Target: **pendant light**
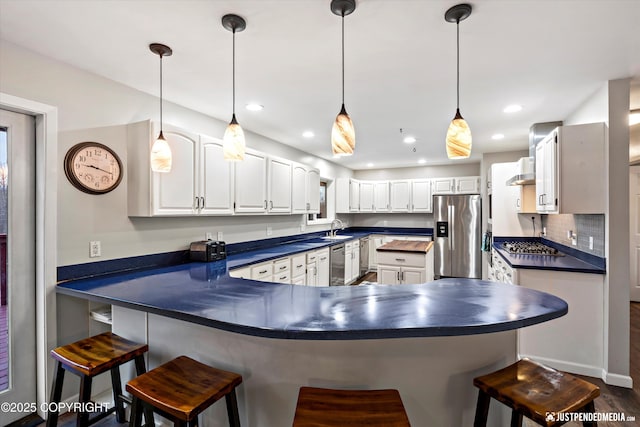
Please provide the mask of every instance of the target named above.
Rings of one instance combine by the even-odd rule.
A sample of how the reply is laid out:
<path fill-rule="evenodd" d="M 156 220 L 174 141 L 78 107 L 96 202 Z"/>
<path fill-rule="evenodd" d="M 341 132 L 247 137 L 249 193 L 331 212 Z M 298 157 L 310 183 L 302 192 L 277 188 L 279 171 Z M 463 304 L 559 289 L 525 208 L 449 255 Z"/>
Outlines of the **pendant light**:
<path fill-rule="evenodd" d="M 331 138 L 333 155 L 338 156 L 352 155 L 355 147 L 355 133 L 353 124 L 345 108 L 344 101 L 344 17 L 350 14 L 355 10 L 356 6 L 355 0 L 331 0 L 331 9 L 334 14 L 341 16 L 342 20 L 342 104 L 340 112 L 337 116 L 332 128 Z"/>
<path fill-rule="evenodd" d="M 160 131 L 158 136 L 152 146 L 150 157 L 151 168 L 153 172 L 158 172 L 167 173 L 171 171 L 172 161 L 172 155 L 171 150 L 163 134 L 163 118 L 162 114 L 163 100 L 163 94 L 162 90 L 163 86 L 162 65 L 162 58 L 165 56 L 172 56 L 172 49 L 163 44 L 154 43 L 149 45 L 149 50 L 160 57 Z"/>
<path fill-rule="evenodd" d="M 232 66 L 232 77 L 233 95 L 232 100 L 232 118 L 224 134 L 223 141 L 223 156 L 226 161 L 243 161 L 246 147 L 244 133 L 241 127 L 236 120 L 235 111 L 235 33 L 243 31 L 246 27 L 246 21 L 240 16 L 232 14 L 228 14 L 222 17 L 222 26 L 233 33 Z"/>
<path fill-rule="evenodd" d="M 459 106 L 459 42 L 459 22 L 470 16 L 472 9 L 471 5 L 467 4 L 459 4 L 448 9 L 445 14 L 445 20 L 448 22 L 456 22 L 457 42 L 457 102 L 456 113 L 454 118 L 449 126 L 446 137 L 446 148 L 448 159 L 457 159 L 468 158 L 471 152 L 472 140 L 471 132 L 469 126 L 460 113 Z"/>

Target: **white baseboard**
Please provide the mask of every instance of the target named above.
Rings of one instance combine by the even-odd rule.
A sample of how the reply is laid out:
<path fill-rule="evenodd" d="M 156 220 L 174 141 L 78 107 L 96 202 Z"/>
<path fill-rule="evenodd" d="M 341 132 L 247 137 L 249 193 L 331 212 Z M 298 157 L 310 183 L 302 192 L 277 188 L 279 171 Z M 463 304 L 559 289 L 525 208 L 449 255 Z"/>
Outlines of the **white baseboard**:
<path fill-rule="evenodd" d="M 609 373 L 603 369 L 602 376 L 603 381 L 607 384 L 632 389 L 633 387 L 633 379 L 629 375 L 625 375 Z"/>
<path fill-rule="evenodd" d="M 616 386 L 628 388 L 633 388 L 633 381 L 631 377 L 627 375 L 613 374 L 600 367 L 596 366 L 580 364 L 559 360 L 523 354 L 519 354 L 518 358 L 524 358 L 526 357 L 545 365 L 549 366 L 558 370 L 574 374 L 587 376 L 602 379 L 606 384 Z"/>

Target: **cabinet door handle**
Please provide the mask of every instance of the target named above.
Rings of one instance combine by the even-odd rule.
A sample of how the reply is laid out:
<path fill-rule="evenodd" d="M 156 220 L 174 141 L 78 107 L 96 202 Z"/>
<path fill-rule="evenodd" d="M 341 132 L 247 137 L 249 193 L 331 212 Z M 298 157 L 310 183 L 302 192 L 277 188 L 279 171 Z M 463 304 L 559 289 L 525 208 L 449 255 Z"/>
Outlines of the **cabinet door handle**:
<path fill-rule="evenodd" d="M 280 265 L 279 270 L 283 270 L 287 268 L 287 266 L 281 266 Z"/>
<path fill-rule="evenodd" d="M 395 258 L 396 261 L 400 262 L 404 262 L 407 260 L 403 258 Z"/>
<path fill-rule="evenodd" d="M 263 270 L 258 272 L 260 273 L 258 274 L 263 274 L 267 272 L 269 270 Z"/>
<path fill-rule="evenodd" d="M 302 265 L 297 265 L 296 268 L 300 268 L 304 266 Z"/>
<path fill-rule="evenodd" d="M 319 259 L 323 261 L 326 260 L 327 258 L 328 257 L 323 257 Z"/>
<path fill-rule="evenodd" d="M 197 197 L 194 197 L 194 210 L 198 210 L 199 208 L 199 197 L 195 196 Z"/>
<path fill-rule="evenodd" d="M 281 276 L 279 279 L 279 280 L 283 280 L 287 278 L 286 274 L 285 276 Z"/>
<path fill-rule="evenodd" d="M 273 201 L 268 202 L 270 203 L 270 210 L 273 210 Z"/>
<path fill-rule="evenodd" d="M 516 207 L 519 208 L 521 207 L 521 202 L 519 198 L 516 201 Z"/>
<path fill-rule="evenodd" d="M 404 281 L 404 273 L 402 270 L 400 273 L 400 280 L 403 281 Z"/>
<path fill-rule="evenodd" d="M 398 270 L 397 275 L 397 279 L 399 283 L 400 281 L 400 273 Z"/>
<path fill-rule="evenodd" d="M 205 198 L 203 197 L 199 198 L 201 199 L 201 208 L 204 209 L 205 207 Z"/>
<path fill-rule="evenodd" d="M 264 200 L 264 208 L 266 211 L 267 207 L 267 200 Z"/>

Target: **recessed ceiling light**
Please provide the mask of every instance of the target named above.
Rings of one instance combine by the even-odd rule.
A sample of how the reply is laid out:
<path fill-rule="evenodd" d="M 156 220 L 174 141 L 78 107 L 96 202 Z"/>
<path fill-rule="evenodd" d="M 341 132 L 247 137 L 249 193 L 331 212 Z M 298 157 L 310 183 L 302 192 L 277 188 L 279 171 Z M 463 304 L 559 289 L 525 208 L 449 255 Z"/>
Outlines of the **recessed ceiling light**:
<path fill-rule="evenodd" d="M 408 136 L 403 139 L 403 141 L 404 143 L 411 144 L 416 142 L 417 141 L 415 137 L 411 136 Z"/>
<path fill-rule="evenodd" d="M 303 137 L 307 138 L 311 138 L 315 136 L 314 132 L 312 131 L 304 131 L 302 134 Z"/>
<path fill-rule="evenodd" d="M 504 108 L 503 112 L 508 113 L 513 113 L 518 112 L 522 110 L 522 106 L 517 104 L 511 104 L 513 105 L 508 105 L 508 106 Z"/>
<path fill-rule="evenodd" d="M 263 110 L 264 106 L 256 103 L 251 103 L 246 105 L 246 109 L 250 111 L 259 111 Z"/>
<path fill-rule="evenodd" d="M 420 164 L 426 164 L 426 159 L 419 159 L 418 162 Z"/>
<path fill-rule="evenodd" d="M 369 167 L 369 168 L 374 166 L 374 164 L 372 163 L 367 163 L 367 167 Z"/>
<path fill-rule="evenodd" d="M 490 137 L 494 140 L 501 140 L 505 138 L 504 134 L 498 133 L 491 136 L 493 137 Z"/>

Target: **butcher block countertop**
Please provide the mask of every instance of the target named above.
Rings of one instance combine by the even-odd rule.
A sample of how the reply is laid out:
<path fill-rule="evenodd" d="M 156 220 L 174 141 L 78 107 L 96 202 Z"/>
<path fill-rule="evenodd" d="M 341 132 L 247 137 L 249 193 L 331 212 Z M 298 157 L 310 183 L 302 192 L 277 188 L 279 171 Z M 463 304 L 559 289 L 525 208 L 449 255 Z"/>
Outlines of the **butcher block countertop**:
<path fill-rule="evenodd" d="M 433 247 L 433 242 L 422 241 L 406 240 L 393 240 L 377 248 L 377 251 L 388 251 L 403 252 L 422 253 L 426 253 Z"/>

